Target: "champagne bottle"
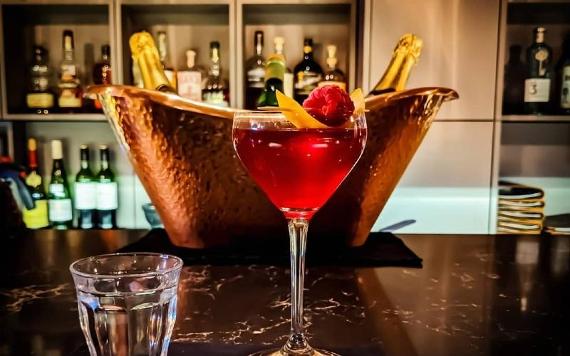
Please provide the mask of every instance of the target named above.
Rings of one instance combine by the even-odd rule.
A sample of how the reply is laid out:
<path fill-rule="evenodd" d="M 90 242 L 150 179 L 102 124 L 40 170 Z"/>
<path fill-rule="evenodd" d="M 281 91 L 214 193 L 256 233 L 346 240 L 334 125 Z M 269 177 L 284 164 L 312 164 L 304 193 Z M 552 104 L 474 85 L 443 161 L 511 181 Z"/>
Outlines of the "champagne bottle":
<path fill-rule="evenodd" d="M 97 195 L 96 194 L 96 186 L 94 176 L 89 166 L 89 149 L 87 145 L 80 145 L 80 169 L 76 176 L 75 183 L 75 207 L 78 219 L 77 226 L 80 229 L 90 229 L 94 227 L 94 221 Z"/>
<path fill-rule="evenodd" d="M 265 67 L 265 87 L 263 92 L 258 101 L 258 106 L 262 107 L 273 106 L 278 106 L 278 102 L 276 96 L 276 90 L 283 92 L 284 76 L 286 66 L 284 57 L 280 51 L 278 49 L 267 59 Z"/>
<path fill-rule="evenodd" d="M 374 88 L 368 95 L 376 95 L 388 92 L 399 91 L 404 89 L 407 83 L 412 67 L 416 64 L 421 53 L 423 42 L 420 38 L 413 34 L 405 34 L 399 40 L 395 48 L 390 62 L 380 81 L 376 84 Z"/>
<path fill-rule="evenodd" d="M 27 227 L 31 229 L 39 229 L 49 226 L 48 213 L 48 203 L 43 184 L 43 179 L 38 169 L 37 148 L 37 141 L 33 138 L 28 138 L 28 173 L 26 177 L 25 182 L 31 192 L 32 198 L 35 204 L 34 208 L 29 210 L 24 208 L 23 211 L 23 220 Z"/>
<path fill-rule="evenodd" d="M 103 229 L 109 229 L 116 228 L 116 212 L 118 208 L 118 192 L 117 185 L 114 174 L 109 165 L 110 158 L 109 153 L 109 148 L 105 145 L 100 145 L 100 161 L 101 167 L 96 177 L 97 185 L 97 206 L 98 228 Z"/>
<path fill-rule="evenodd" d="M 63 161 L 62 146 L 62 142 L 58 140 L 51 141 L 53 165 L 51 178 L 48 190 L 48 196 L 49 220 L 55 229 L 67 229 L 71 227 L 73 218 L 72 209 L 72 203 L 70 193 Z"/>
<path fill-rule="evenodd" d="M 265 59 L 262 54 L 264 43 L 264 36 L 263 31 L 255 31 L 254 40 L 255 45 L 254 48 L 255 52 L 253 56 L 248 59 L 245 66 L 246 81 L 245 92 L 245 109 L 256 109 L 256 104 L 263 91 L 265 79 Z"/>
<path fill-rule="evenodd" d="M 147 31 L 142 31 L 133 34 L 129 40 L 129 44 L 131 51 L 133 61 L 138 69 L 143 82 L 146 89 L 152 89 L 164 92 L 172 93 L 176 93 L 169 80 L 164 73 L 157 48 L 151 35 Z"/>

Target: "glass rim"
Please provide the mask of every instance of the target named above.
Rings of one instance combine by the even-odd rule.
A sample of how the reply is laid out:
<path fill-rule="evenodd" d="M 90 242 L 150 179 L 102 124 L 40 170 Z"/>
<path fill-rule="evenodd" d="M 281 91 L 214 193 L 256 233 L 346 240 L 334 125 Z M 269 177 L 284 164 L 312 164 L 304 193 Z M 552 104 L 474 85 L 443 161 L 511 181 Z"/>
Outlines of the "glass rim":
<path fill-rule="evenodd" d="M 146 277 L 160 275 L 165 275 L 177 270 L 180 270 L 183 266 L 183 260 L 176 256 L 168 254 L 147 252 L 127 252 L 123 253 L 111 253 L 85 257 L 75 261 L 69 265 L 69 269 L 72 275 L 79 276 L 86 278 L 105 278 L 114 279 L 128 277 Z M 98 274 L 79 271 L 77 265 L 90 259 L 93 259 L 109 257 L 120 257 L 123 256 L 141 256 L 164 257 L 175 260 L 174 266 L 169 267 L 162 271 L 155 271 L 131 273 L 127 273 L 119 275 L 113 274 Z"/>

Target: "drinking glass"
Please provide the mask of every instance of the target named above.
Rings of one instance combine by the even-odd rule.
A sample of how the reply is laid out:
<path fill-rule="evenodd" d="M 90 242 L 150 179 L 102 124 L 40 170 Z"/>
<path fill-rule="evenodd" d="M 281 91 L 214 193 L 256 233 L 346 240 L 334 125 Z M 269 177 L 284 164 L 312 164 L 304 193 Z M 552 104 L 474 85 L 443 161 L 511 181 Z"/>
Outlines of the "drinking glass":
<path fill-rule="evenodd" d="M 177 289 L 180 271 L 183 264 L 182 260 L 174 256 L 151 253 L 117 253 L 84 258 L 71 264 L 70 269 L 75 285 L 77 294 L 80 324 L 91 355 L 166 355 L 175 321 L 176 315 Z"/>
<path fill-rule="evenodd" d="M 306 241 L 309 222 L 318 209 L 328 200 L 352 169 L 360 157 L 365 147 L 367 131 L 364 114 L 352 116 L 348 125 L 321 129 L 311 128 L 297 128 L 280 112 L 256 111 L 243 111 L 235 113 L 232 134 L 233 144 L 239 158 L 252 178 L 265 193 L 272 203 L 282 211 L 288 221 L 290 240 L 291 286 L 291 331 L 288 341 L 281 349 L 262 351 L 254 355 L 336 355 L 328 351 L 314 349 L 308 344 L 303 327 L 303 297 Z"/>

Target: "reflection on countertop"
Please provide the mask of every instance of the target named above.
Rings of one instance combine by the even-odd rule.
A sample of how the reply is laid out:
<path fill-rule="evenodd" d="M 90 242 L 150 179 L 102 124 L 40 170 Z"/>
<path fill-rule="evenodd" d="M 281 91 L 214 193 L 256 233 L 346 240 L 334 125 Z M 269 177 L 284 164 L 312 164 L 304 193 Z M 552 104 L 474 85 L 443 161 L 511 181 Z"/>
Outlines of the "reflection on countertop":
<path fill-rule="evenodd" d="M 414 235 L 402 236 L 406 244 L 424 260 L 422 269 L 384 268 L 314 267 L 308 270 L 305 299 L 308 332 L 314 345 L 359 354 L 358 350 L 367 350 L 367 354 L 406 355 L 443 355 L 520 354 L 562 355 L 570 353 L 570 303 L 570 238 Z M 74 293 L 67 267 L 72 260 L 88 255 L 110 252 L 140 237 L 143 231 L 81 231 L 58 232 L 45 230 L 5 241 L 1 251 L 0 320 L 0 354 L 68 355 L 82 345 Z M 188 343 L 227 346 L 236 345 L 280 345 L 289 329 L 289 271 L 280 267 L 251 265 L 247 266 L 192 266 L 184 268 L 179 289 L 178 315 L 173 337 L 173 347 Z"/>

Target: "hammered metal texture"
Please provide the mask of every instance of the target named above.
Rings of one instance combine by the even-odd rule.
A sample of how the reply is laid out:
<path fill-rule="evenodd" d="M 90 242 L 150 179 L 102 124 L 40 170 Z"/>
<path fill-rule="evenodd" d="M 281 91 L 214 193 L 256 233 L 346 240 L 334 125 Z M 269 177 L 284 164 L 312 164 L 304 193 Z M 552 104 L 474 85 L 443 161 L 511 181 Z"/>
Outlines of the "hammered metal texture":
<path fill-rule="evenodd" d="M 215 107 L 181 98 L 175 95 L 124 86 L 93 86 L 87 90 L 92 95 L 99 95 L 106 115 L 113 127 L 118 139 L 126 149 L 135 170 L 160 216 L 171 240 L 176 245 L 194 248 L 237 243 L 243 240 L 283 237 L 287 232 L 285 219 L 249 177 L 236 156 L 231 141 L 232 117 L 236 109 Z M 457 99 L 457 92 L 444 88 L 420 88 L 366 98 L 368 139 L 364 154 L 354 169 L 330 200 L 315 216 L 311 223 L 310 236 L 315 239 L 326 239 L 330 243 L 340 243 L 354 246 L 364 244 L 369 232 L 421 142 L 443 101 Z"/>

